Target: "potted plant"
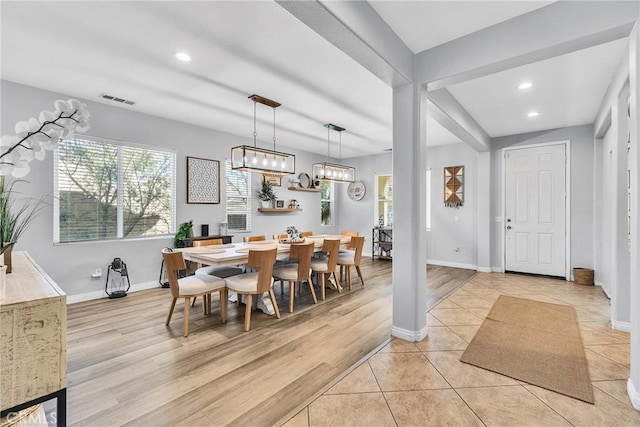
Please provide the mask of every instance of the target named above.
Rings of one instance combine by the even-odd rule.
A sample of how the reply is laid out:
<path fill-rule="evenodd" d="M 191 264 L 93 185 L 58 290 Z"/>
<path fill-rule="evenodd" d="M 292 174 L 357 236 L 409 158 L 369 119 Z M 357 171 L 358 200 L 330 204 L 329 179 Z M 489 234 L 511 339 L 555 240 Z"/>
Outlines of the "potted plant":
<path fill-rule="evenodd" d="M 176 248 L 180 248 L 185 247 L 184 239 L 189 237 L 193 237 L 193 231 L 192 229 L 193 225 L 193 221 L 189 219 L 189 221 L 181 223 L 174 237 L 174 244 Z"/>
<path fill-rule="evenodd" d="M 272 184 L 265 180 L 263 180 L 260 188 L 257 192 L 257 198 L 262 201 L 262 207 L 265 208 L 270 207 L 277 198 L 276 194 L 274 193 Z"/>
<path fill-rule="evenodd" d="M 12 269 L 11 256 L 12 249 L 29 225 L 46 206 L 44 199 L 36 200 L 25 198 L 16 205 L 16 192 L 13 187 L 17 183 L 25 180 L 12 180 L 6 181 L 3 175 L 0 179 L 0 235 L 1 241 L 0 254 L 4 254 L 4 263 L 7 267 L 7 273 L 11 273 Z"/>

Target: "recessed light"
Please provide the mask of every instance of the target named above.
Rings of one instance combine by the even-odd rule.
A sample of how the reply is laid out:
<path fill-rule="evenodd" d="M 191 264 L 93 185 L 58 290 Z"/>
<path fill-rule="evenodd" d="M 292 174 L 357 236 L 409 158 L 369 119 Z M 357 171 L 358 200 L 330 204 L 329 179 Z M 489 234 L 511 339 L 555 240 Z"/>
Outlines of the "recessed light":
<path fill-rule="evenodd" d="M 519 90 L 524 90 L 529 89 L 534 85 L 530 82 L 522 82 L 518 87 Z"/>
<path fill-rule="evenodd" d="M 529 113 L 528 112 L 527 117 L 531 118 L 536 117 L 540 114 L 536 111 L 533 111 Z"/>
<path fill-rule="evenodd" d="M 176 52 L 174 55 L 176 59 L 181 60 L 179 61 L 187 62 L 191 61 L 191 56 L 184 52 Z"/>

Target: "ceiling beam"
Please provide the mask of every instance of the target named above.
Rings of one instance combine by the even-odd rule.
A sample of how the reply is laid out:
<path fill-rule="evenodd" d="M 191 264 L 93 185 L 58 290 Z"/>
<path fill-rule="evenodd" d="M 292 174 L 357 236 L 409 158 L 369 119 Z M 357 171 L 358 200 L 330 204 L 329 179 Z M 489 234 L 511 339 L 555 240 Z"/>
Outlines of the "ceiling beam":
<path fill-rule="evenodd" d="M 314 0 L 303 1 L 291 0 L 276 0 L 277 3 L 305 24 L 383 81 L 392 87 L 400 86 L 413 81 L 413 68 L 414 54 L 366 1 L 322 2 Z"/>
<path fill-rule="evenodd" d="M 485 152 L 490 150 L 490 137 L 448 90 L 444 89 L 427 92 L 429 102 L 427 107 L 428 115 L 469 146 L 479 152 Z"/>
<path fill-rule="evenodd" d="M 424 51 L 416 55 L 416 66 L 415 81 L 427 85 L 430 90 L 439 88 L 572 52 L 626 37 L 630 34 L 634 24 L 640 17 L 640 1 L 560 1 Z"/>

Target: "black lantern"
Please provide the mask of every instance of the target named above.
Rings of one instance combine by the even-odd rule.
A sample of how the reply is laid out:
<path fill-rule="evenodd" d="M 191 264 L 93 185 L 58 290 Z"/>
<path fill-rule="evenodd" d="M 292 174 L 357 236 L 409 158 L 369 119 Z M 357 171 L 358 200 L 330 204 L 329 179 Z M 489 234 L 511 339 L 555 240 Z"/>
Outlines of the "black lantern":
<path fill-rule="evenodd" d="M 119 258 L 114 258 L 114 259 L 109 266 L 107 272 L 107 276 L 105 286 L 105 292 L 111 299 L 125 297 L 130 288 L 130 283 L 126 263 Z"/>

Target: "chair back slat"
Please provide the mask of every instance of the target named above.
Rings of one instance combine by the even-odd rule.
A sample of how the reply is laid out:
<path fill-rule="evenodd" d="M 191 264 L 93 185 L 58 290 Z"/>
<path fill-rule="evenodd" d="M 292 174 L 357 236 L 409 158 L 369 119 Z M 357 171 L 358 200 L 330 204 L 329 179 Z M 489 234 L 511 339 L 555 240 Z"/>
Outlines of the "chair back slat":
<path fill-rule="evenodd" d="M 246 236 L 243 238 L 243 242 L 245 242 L 262 241 L 266 240 L 266 236 L 264 235 L 255 235 L 253 236 Z"/>
<path fill-rule="evenodd" d="M 322 252 L 328 253 L 328 258 L 327 262 L 328 270 L 330 272 L 334 271 L 336 267 L 339 249 L 341 243 L 339 239 L 324 239 L 323 243 Z"/>
<path fill-rule="evenodd" d="M 298 274 L 297 272 L 298 281 L 302 281 L 309 280 L 310 276 L 310 267 L 311 259 L 313 255 L 314 251 L 314 243 L 310 242 L 311 243 L 292 244 L 290 248 L 289 259 L 297 261 L 298 267 Z"/>
<path fill-rule="evenodd" d="M 351 236 L 349 237 L 359 236 L 359 232 L 355 231 L 351 231 L 343 230 L 339 233 L 343 236 Z M 352 240 L 346 245 L 347 249 L 351 250 L 355 250 L 355 248 L 353 245 L 353 240 Z"/>
<path fill-rule="evenodd" d="M 193 246 L 195 247 L 206 246 L 217 245 L 221 245 L 223 244 L 223 240 L 219 238 L 220 239 L 193 240 Z"/>
<path fill-rule="evenodd" d="M 304 232 L 300 232 L 300 236 L 302 237 L 306 237 L 313 236 L 313 232 L 311 231 L 302 231 Z"/>
<path fill-rule="evenodd" d="M 177 272 L 186 268 L 185 262 L 183 256 L 181 252 L 173 252 L 171 248 L 165 248 L 162 250 L 162 254 L 170 286 L 171 292 L 173 297 L 177 298 L 179 295 L 179 286 L 178 281 Z"/>
<path fill-rule="evenodd" d="M 352 236 L 351 239 L 350 245 L 355 251 L 354 260 L 354 264 L 356 265 L 360 265 L 361 258 L 364 245 L 365 237 L 363 236 Z"/>
<path fill-rule="evenodd" d="M 265 250 L 249 250 L 247 266 L 258 269 L 258 276 L 257 291 L 260 293 L 268 292 L 271 288 L 273 283 L 272 272 L 273 274 L 273 267 L 276 260 L 277 248 Z"/>

